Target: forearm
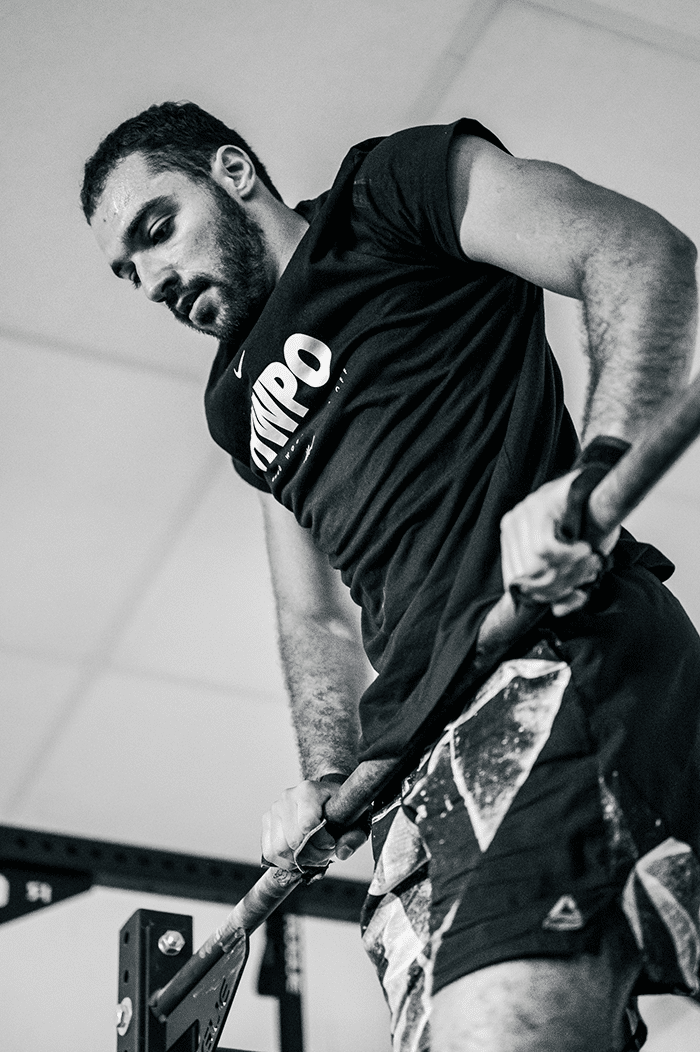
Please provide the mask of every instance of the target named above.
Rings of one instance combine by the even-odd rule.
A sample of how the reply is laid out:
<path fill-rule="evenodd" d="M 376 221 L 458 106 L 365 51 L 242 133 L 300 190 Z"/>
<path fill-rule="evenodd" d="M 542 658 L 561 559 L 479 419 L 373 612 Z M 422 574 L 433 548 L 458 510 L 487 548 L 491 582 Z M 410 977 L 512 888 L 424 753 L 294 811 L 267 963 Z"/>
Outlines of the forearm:
<path fill-rule="evenodd" d="M 280 650 L 290 701 L 303 778 L 316 779 L 330 772 L 350 773 L 356 767 L 359 738 L 358 703 L 368 680 L 366 659 L 358 643 L 342 625 L 320 624 L 310 619 L 302 621 L 282 610 L 278 612 Z"/>
<path fill-rule="evenodd" d="M 585 260 L 579 291 L 584 307 L 590 358 L 590 383 L 582 438 L 585 447 L 599 434 L 633 441 L 651 418 L 686 383 L 695 345 L 697 305 L 694 247 L 686 238 L 652 213 L 630 201 L 630 208 L 640 210 L 640 230 L 631 238 L 621 236 L 620 227 Z M 619 532 L 615 530 L 592 552 L 587 544 L 563 542 L 557 531 L 566 507 L 572 474 L 543 486 L 503 518 L 501 543 L 504 586 L 516 585 L 534 601 L 550 604 L 555 615 L 562 616 L 580 608 L 587 600 L 586 587 L 600 573 L 600 553 L 608 554 Z M 654 229 L 658 236 L 648 243 Z"/>
<path fill-rule="evenodd" d="M 348 774 L 356 767 L 359 736 L 358 704 L 362 694 L 373 675 L 362 646 L 359 609 L 352 600 L 339 572 L 330 566 L 327 557 L 315 547 L 309 531 L 297 524 L 290 512 L 266 495 L 261 499 L 278 624 L 280 650 L 298 743 L 303 777 L 314 780 L 330 772 Z"/>
<path fill-rule="evenodd" d="M 347 859 L 368 838 L 365 829 L 358 825 L 339 835 L 322 826 L 326 802 L 340 789 L 337 784 L 319 782 L 327 774 L 349 775 L 356 767 L 359 736 L 358 703 L 366 681 L 367 661 L 352 628 L 341 619 L 303 617 L 292 607 L 288 612 L 283 603 L 278 605 L 280 647 L 290 698 L 304 782 L 284 791 L 263 817 L 262 848 L 264 857 L 277 866 L 292 870 L 298 865 L 321 866 L 334 854 L 341 861 Z"/>
<path fill-rule="evenodd" d="M 641 231 L 633 238 L 617 234 L 590 255 L 585 264 L 581 287 L 590 363 L 590 378 L 583 430 L 583 444 L 602 433 L 632 441 L 662 404 L 686 384 L 695 345 L 697 317 L 697 292 L 695 276 L 695 249 L 690 241 L 654 213 L 640 207 Z"/>

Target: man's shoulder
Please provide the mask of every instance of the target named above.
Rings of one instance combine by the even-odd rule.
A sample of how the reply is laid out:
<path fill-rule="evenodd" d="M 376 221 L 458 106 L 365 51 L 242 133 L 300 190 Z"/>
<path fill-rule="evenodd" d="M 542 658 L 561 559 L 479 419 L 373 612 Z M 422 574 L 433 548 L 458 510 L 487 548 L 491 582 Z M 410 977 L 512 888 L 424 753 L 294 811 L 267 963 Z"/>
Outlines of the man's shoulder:
<path fill-rule="evenodd" d="M 353 177 L 369 153 L 384 140 L 384 137 L 374 137 L 354 145 L 345 156 L 330 188 L 314 198 L 300 200 L 293 209 L 310 223 L 318 216 L 323 207 L 338 188 L 347 183 L 349 178 Z"/>
<path fill-rule="evenodd" d="M 334 190 L 350 181 L 361 184 L 370 179 L 387 179 L 394 182 L 401 182 L 412 174 L 419 182 L 428 173 L 424 171 L 425 165 L 442 170 L 452 141 L 457 135 L 473 135 L 487 140 L 502 149 L 506 149 L 496 136 L 475 119 L 462 118 L 448 124 L 420 125 L 399 129 L 387 134 L 367 138 L 353 145 L 345 156 L 333 181 L 332 187 L 315 198 L 301 200 L 294 210 L 310 223 L 318 216 Z"/>
<path fill-rule="evenodd" d="M 330 190 L 327 190 L 315 198 L 305 199 L 297 203 L 293 210 L 301 216 L 310 224 L 317 215 L 325 202 L 329 196 Z"/>
<path fill-rule="evenodd" d="M 461 136 L 472 136 L 485 139 L 502 150 L 508 152 L 499 138 L 478 121 L 471 118 L 463 117 L 450 123 L 412 126 L 398 130 L 386 135 L 366 140 L 353 148 L 348 156 L 356 152 L 363 157 L 363 167 L 391 164 L 395 160 L 405 162 L 418 159 L 429 155 L 445 156 L 453 140 Z"/>

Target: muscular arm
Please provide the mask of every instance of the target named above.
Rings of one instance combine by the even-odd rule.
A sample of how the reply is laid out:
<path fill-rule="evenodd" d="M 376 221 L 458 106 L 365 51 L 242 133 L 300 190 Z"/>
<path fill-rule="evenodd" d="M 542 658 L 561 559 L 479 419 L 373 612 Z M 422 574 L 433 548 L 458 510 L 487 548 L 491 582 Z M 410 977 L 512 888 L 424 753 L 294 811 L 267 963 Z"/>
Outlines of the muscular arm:
<path fill-rule="evenodd" d="M 586 328 L 590 376 L 582 438 L 584 446 L 598 434 L 633 441 L 664 403 L 686 384 L 694 349 L 697 323 L 696 252 L 693 243 L 659 214 L 641 204 L 586 181 L 557 164 L 513 158 L 482 139 L 464 136 L 453 144 L 448 173 L 453 218 L 464 253 L 472 259 L 505 269 L 549 290 L 581 300 Z M 500 527 L 504 587 L 516 583 L 536 601 L 552 604 L 554 613 L 560 617 L 584 605 L 588 594 L 579 587 L 595 579 L 602 561 L 584 542 L 566 546 L 555 534 L 565 505 L 572 474 L 542 487 L 505 516 Z M 611 550 L 617 531 L 599 547 Z"/>
<path fill-rule="evenodd" d="M 287 510 L 266 495 L 261 497 L 269 558 L 277 608 L 280 649 L 298 742 L 303 776 L 312 780 L 333 772 L 348 774 L 356 767 L 359 730 L 357 711 L 359 699 L 368 682 L 371 673 L 360 639 L 359 613 L 338 573 L 330 567 L 324 555 L 316 550 L 310 537 Z"/>
<path fill-rule="evenodd" d="M 373 674 L 362 648 L 358 612 L 339 576 L 288 511 L 266 495 L 261 496 L 269 558 L 277 607 L 280 650 L 290 699 L 304 783 L 286 791 L 263 818 L 263 855 L 271 862 L 288 869 L 293 851 L 321 820 L 323 805 L 337 786 L 318 783 L 325 774 L 349 774 L 356 766 L 359 735 L 358 702 Z M 366 837 L 357 829 L 341 837 L 336 844 L 322 831 L 305 850 L 304 861 L 317 865 L 335 849 L 340 858 L 347 857 Z"/>
<path fill-rule="evenodd" d="M 659 214 L 641 204 L 589 182 L 557 164 L 513 158 L 482 139 L 465 136 L 455 142 L 450 160 L 451 205 L 462 248 L 470 258 L 507 269 L 545 288 L 582 301 L 588 341 L 590 375 L 583 443 L 602 433 L 632 441 L 661 404 L 686 383 L 695 343 L 697 300 L 695 273 L 696 251 L 691 241 Z"/>

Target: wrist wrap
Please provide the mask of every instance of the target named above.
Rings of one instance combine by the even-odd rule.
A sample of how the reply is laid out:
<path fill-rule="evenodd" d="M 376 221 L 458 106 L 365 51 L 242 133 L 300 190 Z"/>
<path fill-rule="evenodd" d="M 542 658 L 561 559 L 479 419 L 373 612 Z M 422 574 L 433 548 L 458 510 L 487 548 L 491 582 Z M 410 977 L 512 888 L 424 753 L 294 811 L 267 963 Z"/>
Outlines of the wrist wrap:
<path fill-rule="evenodd" d="M 347 779 L 348 775 L 342 774 L 339 772 L 332 772 L 322 775 L 318 780 L 319 783 L 326 783 L 330 782 L 338 784 L 343 784 Z"/>
<path fill-rule="evenodd" d="M 361 828 L 368 836 L 371 830 L 371 812 L 368 808 L 354 824 L 352 828 Z M 343 784 L 349 776 L 336 771 L 322 776 L 317 780 L 321 783 L 333 782 L 339 784 Z M 341 835 L 344 830 L 337 827 L 332 823 L 328 823 L 326 827 L 331 835 L 336 839 Z"/>
<path fill-rule="evenodd" d="M 582 539 L 589 540 L 595 549 L 599 540 L 596 528 L 588 516 L 588 499 L 599 483 L 630 447 L 630 442 L 611 436 L 597 436 L 580 453 L 573 467 L 582 469 L 570 486 L 566 510 L 562 520 L 558 527 L 558 532 L 562 540 L 572 542 Z"/>

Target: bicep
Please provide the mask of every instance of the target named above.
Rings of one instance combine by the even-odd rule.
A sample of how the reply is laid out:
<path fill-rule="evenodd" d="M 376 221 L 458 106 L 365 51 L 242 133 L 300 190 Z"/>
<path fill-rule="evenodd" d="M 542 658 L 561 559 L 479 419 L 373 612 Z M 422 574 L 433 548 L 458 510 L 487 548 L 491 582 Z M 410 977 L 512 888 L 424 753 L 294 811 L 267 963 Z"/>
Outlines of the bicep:
<path fill-rule="evenodd" d="M 334 635 L 342 636 L 361 646 L 360 613 L 338 571 L 331 567 L 325 555 L 316 548 L 308 530 L 300 526 L 292 514 L 269 495 L 260 493 L 271 574 L 281 624 L 287 619 L 299 622 L 312 622 Z"/>
<path fill-rule="evenodd" d="M 463 252 L 473 260 L 498 266 L 549 290 L 582 299 L 587 267 L 603 251 L 622 259 L 653 250 L 679 233 L 658 214 L 637 202 L 585 180 L 569 170 L 553 163 L 513 158 L 485 140 L 463 135 L 452 144 L 448 175 L 453 219 Z"/>

